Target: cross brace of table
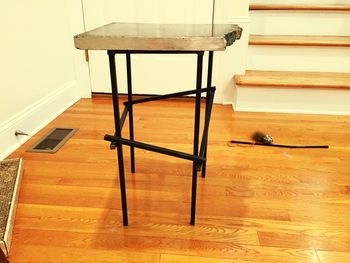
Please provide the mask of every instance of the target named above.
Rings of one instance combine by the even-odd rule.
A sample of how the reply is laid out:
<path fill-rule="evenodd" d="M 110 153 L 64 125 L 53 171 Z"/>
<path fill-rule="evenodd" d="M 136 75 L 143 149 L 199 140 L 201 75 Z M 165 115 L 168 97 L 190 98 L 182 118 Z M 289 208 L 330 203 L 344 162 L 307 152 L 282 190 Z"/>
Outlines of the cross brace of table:
<path fill-rule="evenodd" d="M 108 50 L 111 83 L 114 115 L 115 134 L 111 135 L 105 134 L 104 139 L 111 142 L 110 149 L 117 148 L 120 185 L 122 207 L 123 223 L 124 227 L 128 225 L 127 203 L 126 194 L 124 166 L 122 145 L 126 145 L 130 147 L 131 168 L 131 172 L 135 173 L 135 159 L 134 148 L 138 148 L 155 152 L 192 161 L 193 162 L 192 175 L 192 188 L 190 224 L 195 225 L 196 200 L 197 182 L 197 172 L 202 170 L 202 177 L 206 176 L 206 163 L 208 136 L 209 124 L 215 92 L 215 87 L 211 86 L 212 78 L 213 52 L 209 50 L 207 82 L 207 88 L 202 88 L 202 76 L 204 51 L 148 51 Z M 134 140 L 133 113 L 133 105 L 153 101 L 175 97 L 187 96 L 195 93 L 195 108 L 194 131 L 193 154 L 190 154 L 174 150 L 140 142 Z M 197 56 L 196 89 L 163 95 L 133 100 L 132 93 L 131 54 L 196 54 Z M 119 99 L 116 72 L 115 54 L 126 54 L 127 81 L 128 91 L 128 99 L 124 104 L 124 109 L 121 115 L 119 109 Z M 199 147 L 200 106 L 201 100 L 201 94 L 206 92 L 203 136 Z M 121 131 L 128 114 L 129 118 L 129 139 L 122 138 Z"/>

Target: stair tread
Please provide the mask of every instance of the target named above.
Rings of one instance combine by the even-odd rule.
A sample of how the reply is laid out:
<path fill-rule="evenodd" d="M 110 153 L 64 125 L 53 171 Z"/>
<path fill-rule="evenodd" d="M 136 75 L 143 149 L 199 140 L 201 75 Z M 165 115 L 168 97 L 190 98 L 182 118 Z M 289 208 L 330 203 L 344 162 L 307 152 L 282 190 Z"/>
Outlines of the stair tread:
<path fill-rule="evenodd" d="M 311 88 L 327 88 L 350 89 L 350 73 L 343 73 L 321 72 L 308 72 L 286 71 L 269 71 L 251 70 L 247 70 L 245 75 L 235 75 L 234 78 L 236 84 L 241 86 L 272 87 Z"/>
<path fill-rule="evenodd" d="M 261 35 L 254 34 L 250 35 L 249 44 L 252 45 L 282 45 L 305 46 L 333 46 L 346 47 L 350 47 L 350 36 L 325 36 L 303 35 Z"/>
<path fill-rule="evenodd" d="M 336 4 L 332 5 L 318 4 L 250 4 L 249 9 L 252 10 L 299 10 L 320 11 L 350 11 L 350 5 L 344 5 Z"/>

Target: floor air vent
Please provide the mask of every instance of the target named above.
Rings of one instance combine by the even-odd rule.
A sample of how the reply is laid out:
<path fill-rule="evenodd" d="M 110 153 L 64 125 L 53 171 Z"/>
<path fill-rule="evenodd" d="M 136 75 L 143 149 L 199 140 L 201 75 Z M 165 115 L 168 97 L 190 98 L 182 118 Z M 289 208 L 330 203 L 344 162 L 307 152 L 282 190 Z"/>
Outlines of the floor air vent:
<path fill-rule="evenodd" d="M 38 152 L 53 153 L 57 152 L 59 148 L 63 146 L 63 144 L 79 129 L 73 128 L 54 128 L 51 130 L 42 138 L 29 148 L 27 151 L 32 152 Z"/>

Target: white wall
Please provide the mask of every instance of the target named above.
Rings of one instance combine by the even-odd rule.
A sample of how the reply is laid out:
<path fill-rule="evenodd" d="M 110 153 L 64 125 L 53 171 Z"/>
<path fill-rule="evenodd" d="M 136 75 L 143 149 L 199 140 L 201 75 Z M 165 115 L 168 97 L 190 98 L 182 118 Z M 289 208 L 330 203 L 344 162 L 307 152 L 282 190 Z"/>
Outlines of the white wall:
<path fill-rule="evenodd" d="M 84 0 L 85 22 L 87 30 L 112 22 L 169 23 L 204 23 L 208 24 L 212 23 L 213 0 L 132 0 L 128 1 L 118 0 L 106 0 L 100 1 Z M 236 23 L 243 27 L 243 38 L 235 43 L 224 52 L 215 52 L 214 58 L 213 83 L 217 88 L 215 103 L 231 103 L 235 100 L 233 74 L 242 74 L 245 70 L 249 31 L 248 6 L 250 1 L 242 0 L 215 0 L 215 6 L 214 23 Z M 133 89 L 136 93 L 147 94 L 161 94 L 175 92 L 182 88 L 192 87 L 195 82 L 195 57 L 163 55 L 163 57 L 147 55 L 148 57 L 135 55 L 133 59 Z M 108 60 L 105 52 L 95 51 L 89 51 L 92 88 L 94 92 L 110 92 L 110 84 L 108 66 Z M 117 56 L 117 61 L 119 90 L 126 93 L 125 60 L 124 56 Z M 174 79 L 174 72 L 178 72 L 181 78 L 169 83 L 168 79 Z M 206 70 L 203 75 L 204 80 L 206 77 Z M 173 70 L 169 70 L 170 62 Z M 183 72 L 191 73 L 186 76 Z M 153 61 L 152 68 L 149 61 Z M 206 56 L 204 66 L 206 68 Z M 138 67 L 143 69 L 138 71 Z"/>
<path fill-rule="evenodd" d="M 83 91 L 82 85 L 89 85 L 86 75 L 87 66 L 83 64 L 83 58 L 81 53 L 74 50 L 73 39 L 73 31 L 83 31 L 80 1 L 62 1 L 57 0 L 53 1 L 34 0 L 30 1 L 12 0 L 14 1 L 4 1 L 1 6 L 0 13 L 1 34 L 0 63 L 1 70 L 0 83 L 0 159 L 2 159 L 28 138 L 22 137 L 16 138 L 14 133 L 17 129 L 32 134 L 36 132 L 68 107 L 79 99 Z"/>
<path fill-rule="evenodd" d="M 234 0 L 236 1 L 228 0 L 215 0 L 215 11 L 216 21 L 214 22 L 218 22 L 217 19 L 224 19 L 221 21 L 225 22 L 225 17 L 228 18 L 241 17 L 245 18 L 248 16 L 249 10 L 249 1 L 245 0 Z"/>
<path fill-rule="evenodd" d="M 211 24 L 212 20 L 213 6 L 212 0 L 131 0 L 127 1 L 121 0 L 83 0 L 85 25 L 88 30 L 113 22 L 134 23 L 193 24 Z M 131 57 L 133 92 L 136 94 L 162 94 L 171 93 L 194 88 L 196 82 L 195 78 L 196 74 L 196 55 L 180 54 L 175 55 L 169 54 L 150 54 L 146 55 L 142 54 L 133 54 Z M 92 87 L 93 92 L 111 93 L 108 59 L 105 51 L 100 51 L 90 50 L 89 55 L 90 60 L 89 62 Z M 125 55 L 120 54 L 116 56 L 116 60 L 118 87 L 119 93 L 127 93 L 127 88 Z M 176 81 L 168 81 L 176 79 Z"/>

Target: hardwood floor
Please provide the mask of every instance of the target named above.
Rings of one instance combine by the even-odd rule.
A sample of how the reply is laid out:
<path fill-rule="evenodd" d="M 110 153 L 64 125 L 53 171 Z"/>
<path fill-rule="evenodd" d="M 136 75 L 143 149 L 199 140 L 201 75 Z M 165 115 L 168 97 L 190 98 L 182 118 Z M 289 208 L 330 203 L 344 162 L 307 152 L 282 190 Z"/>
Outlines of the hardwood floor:
<path fill-rule="evenodd" d="M 112 106 L 109 98 L 100 97 L 93 99 L 82 99 L 57 118 L 9 157 L 21 156 L 24 160 L 24 173 L 15 224 L 10 259 L 11 263 L 22 262 L 157 262 L 162 263 L 185 262 L 207 263 L 260 262 L 313 262 L 317 263 L 350 262 L 350 117 L 336 116 L 296 115 L 261 113 L 233 113 L 230 106 L 214 105 L 209 138 L 207 178 L 198 178 L 197 217 L 196 226 L 189 226 L 191 175 L 191 162 L 141 150 L 136 150 L 136 174 L 130 174 L 129 150 L 124 146 L 129 217 L 129 227 L 122 227 L 120 198 L 115 151 L 109 150 L 109 143 L 103 140 L 104 133 L 113 134 Z M 136 105 L 134 112 L 136 140 L 189 152 L 192 150 L 193 122 L 193 102 L 189 100 L 169 100 Z M 52 127 L 79 127 L 78 132 L 55 154 L 28 153 L 24 150 Z M 256 129 L 272 134 L 276 143 L 291 144 L 329 144 L 331 149 L 290 149 L 233 145 L 229 147 L 227 143 L 230 139 L 247 140 Z M 127 138 L 127 122 L 123 132 Z"/>

